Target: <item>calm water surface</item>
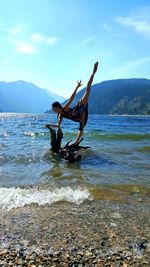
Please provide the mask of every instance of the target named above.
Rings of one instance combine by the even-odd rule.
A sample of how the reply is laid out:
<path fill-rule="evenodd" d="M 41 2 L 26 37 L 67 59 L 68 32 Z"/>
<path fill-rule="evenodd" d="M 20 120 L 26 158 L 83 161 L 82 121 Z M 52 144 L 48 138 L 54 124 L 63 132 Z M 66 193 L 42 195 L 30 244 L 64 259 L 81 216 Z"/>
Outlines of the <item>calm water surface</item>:
<path fill-rule="evenodd" d="M 70 163 L 58 159 L 57 156 L 52 154 L 50 150 L 50 138 L 49 131 L 43 126 L 49 122 L 56 123 L 56 115 L 18 114 L 0 113 L 0 208 L 9 208 L 18 207 L 26 204 L 31 205 L 34 203 L 41 205 L 49 204 L 63 200 L 79 204 L 88 199 L 111 199 L 132 193 L 148 194 L 150 182 L 150 116 L 110 116 L 90 115 L 84 134 L 84 140 L 81 144 L 92 148 L 82 152 L 82 160 L 75 163 Z M 63 144 L 74 138 L 79 124 L 65 120 L 62 122 L 62 128 L 64 135 Z"/>

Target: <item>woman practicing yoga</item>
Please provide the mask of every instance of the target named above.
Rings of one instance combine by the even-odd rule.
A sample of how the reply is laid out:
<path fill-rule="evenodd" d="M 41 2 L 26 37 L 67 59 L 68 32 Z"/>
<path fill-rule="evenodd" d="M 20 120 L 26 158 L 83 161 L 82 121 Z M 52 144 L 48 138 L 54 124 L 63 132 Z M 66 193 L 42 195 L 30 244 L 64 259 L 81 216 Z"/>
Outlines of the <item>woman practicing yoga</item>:
<path fill-rule="evenodd" d="M 62 105 L 58 102 L 54 102 L 52 105 L 52 110 L 58 114 L 58 120 L 57 124 L 48 124 L 48 126 L 60 128 L 61 123 L 63 118 L 66 118 L 76 122 L 79 122 L 80 125 L 79 130 L 77 134 L 77 136 L 73 144 L 71 145 L 75 145 L 78 144 L 83 133 L 83 129 L 85 126 L 87 122 L 88 116 L 88 100 L 90 93 L 91 85 L 93 81 L 93 79 L 98 67 L 98 63 L 97 61 L 94 65 L 93 71 L 91 76 L 87 84 L 87 86 L 85 92 L 83 96 L 77 103 L 73 108 L 70 108 L 70 105 L 74 98 L 76 94 L 77 90 L 81 85 L 82 87 L 81 81 L 79 81 L 78 80 L 77 85 L 73 93 L 69 99 L 65 104 L 64 106 L 60 106 Z"/>

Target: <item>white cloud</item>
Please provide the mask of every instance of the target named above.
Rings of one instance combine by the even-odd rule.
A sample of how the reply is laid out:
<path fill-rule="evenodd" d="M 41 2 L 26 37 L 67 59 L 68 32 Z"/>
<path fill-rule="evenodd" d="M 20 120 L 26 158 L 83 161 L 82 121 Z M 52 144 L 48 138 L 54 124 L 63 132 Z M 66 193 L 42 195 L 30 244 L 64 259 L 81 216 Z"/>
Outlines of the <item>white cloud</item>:
<path fill-rule="evenodd" d="M 17 41 L 15 44 L 15 50 L 17 53 L 26 54 L 33 54 L 37 52 L 36 48 L 31 44 L 29 43 L 27 43 L 23 41 Z"/>
<path fill-rule="evenodd" d="M 38 33 L 34 33 L 30 35 L 30 39 L 33 41 L 38 42 L 43 42 L 44 40 L 44 38 L 42 34 Z"/>
<path fill-rule="evenodd" d="M 91 38 L 84 39 L 82 42 L 83 45 L 85 45 L 92 42 L 92 41 L 96 40 L 96 37 L 89 37 Z"/>
<path fill-rule="evenodd" d="M 31 40 L 35 42 L 42 42 L 49 45 L 53 45 L 59 41 L 60 40 L 56 37 L 48 37 L 43 35 L 39 33 L 33 33 L 30 37 Z"/>
<path fill-rule="evenodd" d="M 119 30 L 117 29 L 111 25 L 111 26 L 107 23 L 106 22 L 102 24 L 102 29 L 106 31 L 110 34 L 110 33 L 116 36 L 121 37 L 125 37 L 126 36 L 125 33 L 117 31 Z"/>
<path fill-rule="evenodd" d="M 48 37 L 47 39 L 47 43 L 48 45 L 52 45 L 58 42 L 60 40 L 56 37 Z"/>
<path fill-rule="evenodd" d="M 135 31 L 139 33 L 141 33 L 145 35 L 146 36 L 150 37 L 150 9 L 148 8 L 146 9 L 141 9 L 135 12 L 132 15 L 124 17 L 120 16 L 115 18 L 115 21 L 120 24 L 125 26 L 130 27 Z"/>
<path fill-rule="evenodd" d="M 15 26 L 17 27 L 12 28 L 9 30 L 11 35 L 15 35 L 19 34 L 23 31 L 23 27 L 19 26 Z"/>
<path fill-rule="evenodd" d="M 59 41 L 60 40 L 56 37 L 53 37 L 47 36 L 41 33 L 39 33 L 29 32 L 29 30 L 27 26 L 22 26 L 18 25 L 15 27 L 8 27 L 6 28 L 6 32 L 7 34 L 5 38 L 7 41 L 14 49 L 17 53 L 26 54 L 34 54 L 38 52 L 41 44 L 46 46 L 49 45 L 53 45 Z M 0 24 L 1 26 L 1 22 Z"/>

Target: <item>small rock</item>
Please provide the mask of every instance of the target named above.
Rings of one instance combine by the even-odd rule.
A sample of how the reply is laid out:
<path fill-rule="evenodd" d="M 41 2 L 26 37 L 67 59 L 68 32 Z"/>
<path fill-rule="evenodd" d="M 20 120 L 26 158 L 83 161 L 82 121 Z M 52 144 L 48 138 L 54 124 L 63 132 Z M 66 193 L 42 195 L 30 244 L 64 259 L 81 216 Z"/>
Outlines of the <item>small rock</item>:
<path fill-rule="evenodd" d="M 90 252 L 88 250 L 85 254 L 86 257 L 90 257 L 94 255 Z"/>
<path fill-rule="evenodd" d="M 7 254 L 9 252 L 8 249 L 3 249 L 5 250 L 0 251 L 0 256 Z"/>

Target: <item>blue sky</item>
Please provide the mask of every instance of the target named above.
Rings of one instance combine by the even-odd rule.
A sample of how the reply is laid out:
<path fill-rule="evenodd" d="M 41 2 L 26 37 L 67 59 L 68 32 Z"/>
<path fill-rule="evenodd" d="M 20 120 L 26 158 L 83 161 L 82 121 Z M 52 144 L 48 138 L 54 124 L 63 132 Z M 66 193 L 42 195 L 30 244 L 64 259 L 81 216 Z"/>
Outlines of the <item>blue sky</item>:
<path fill-rule="evenodd" d="M 67 97 L 71 94 L 76 84 L 77 80 L 82 79 L 84 88 L 91 73 L 94 62 L 99 61 L 100 66 L 95 78 L 94 83 L 112 79 L 137 77 L 140 78 L 150 78 L 150 0 L 43 0 L 0 0 L 0 81 L 10 81 L 23 80 L 34 83 L 42 88 L 47 88 L 52 92 Z"/>

